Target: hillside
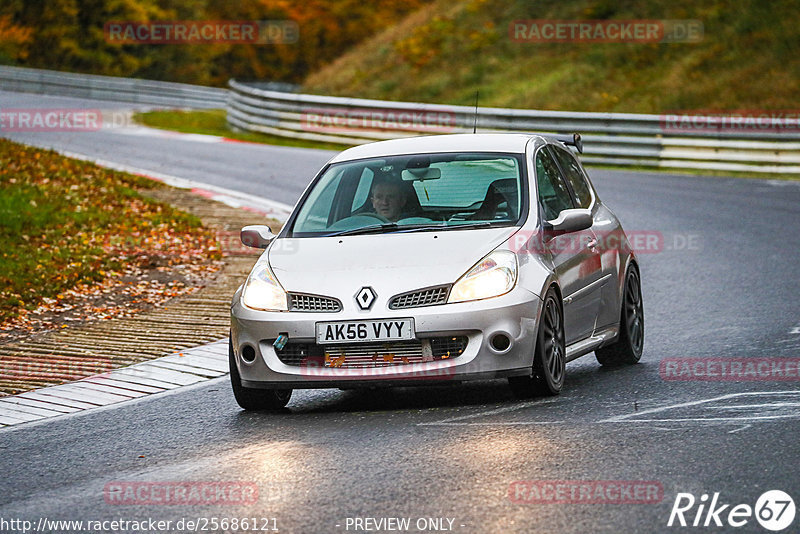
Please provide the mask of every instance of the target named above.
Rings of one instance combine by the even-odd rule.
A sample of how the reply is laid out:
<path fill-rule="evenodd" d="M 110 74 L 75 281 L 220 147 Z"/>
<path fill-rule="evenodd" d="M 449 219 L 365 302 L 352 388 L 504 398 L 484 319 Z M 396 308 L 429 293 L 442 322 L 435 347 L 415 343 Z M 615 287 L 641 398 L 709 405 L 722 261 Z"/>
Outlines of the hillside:
<path fill-rule="evenodd" d="M 415 12 L 306 78 L 303 90 L 313 93 L 408 101 L 471 105 L 479 88 L 481 105 L 519 108 L 654 113 L 677 110 L 797 110 L 800 91 L 800 14 L 796 1 L 735 0 L 731 1 L 681 0 L 659 3 L 637 0 L 606 0 L 549 2 L 470 0 L 440 0 Z M 509 35 L 510 22 L 522 19 L 670 19 L 698 19 L 704 26 L 703 40 L 693 43 L 552 43 L 514 42 Z"/>

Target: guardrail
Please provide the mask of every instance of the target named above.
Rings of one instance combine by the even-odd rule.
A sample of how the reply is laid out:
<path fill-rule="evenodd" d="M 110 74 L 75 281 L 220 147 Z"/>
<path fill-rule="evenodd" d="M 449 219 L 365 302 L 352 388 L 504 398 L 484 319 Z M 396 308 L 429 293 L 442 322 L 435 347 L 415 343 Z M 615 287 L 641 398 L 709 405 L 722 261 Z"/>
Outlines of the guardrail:
<path fill-rule="evenodd" d="M 676 131 L 670 124 L 670 115 L 544 111 L 478 107 L 477 111 L 472 107 L 384 101 L 291 93 L 262 89 L 231 80 L 229 84 L 231 90 L 227 108 L 227 119 L 230 126 L 236 129 L 294 138 L 353 145 L 373 141 L 437 133 L 471 133 L 474 125 L 479 132 L 547 132 L 557 134 L 581 133 L 584 145 L 583 162 L 610 165 L 769 173 L 800 174 L 800 129 L 796 113 L 787 131 L 728 131 L 722 127 L 715 130 Z"/>
<path fill-rule="evenodd" d="M 176 83 L 117 77 L 69 73 L 47 70 L 5 66 L 0 66 L 0 90 L 16 91 L 133 103 L 156 106 L 187 108 L 221 108 L 225 107 L 229 91 L 224 89 Z"/>
<path fill-rule="evenodd" d="M 0 66 L 0 90 L 19 91 L 136 103 L 151 106 L 194 108 L 227 108 L 227 121 L 233 128 L 287 137 L 351 145 L 380 140 L 438 133 L 471 133 L 474 125 L 480 132 L 547 132 L 557 134 L 581 133 L 584 143 L 583 162 L 611 165 L 769 173 L 800 174 L 800 126 L 797 114 L 787 119 L 789 126 L 781 131 L 755 131 L 751 129 L 700 129 L 683 131 L 669 126 L 669 115 L 543 111 L 480 107 L 454 106 L 322 96 L 294 93 L 292 85 L 272 84 L 248 85 L 232 79 L 229 83 L 231 90 L 176 83 Z"/>

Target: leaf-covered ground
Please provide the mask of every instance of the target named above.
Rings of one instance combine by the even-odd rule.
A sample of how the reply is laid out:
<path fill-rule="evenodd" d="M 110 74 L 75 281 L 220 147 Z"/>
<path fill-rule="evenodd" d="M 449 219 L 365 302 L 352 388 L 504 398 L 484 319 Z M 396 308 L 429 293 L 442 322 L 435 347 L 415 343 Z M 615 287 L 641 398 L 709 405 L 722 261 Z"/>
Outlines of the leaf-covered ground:
<path fill-rule="evenodd" d="M 199 282 L 219 268 L 220 246 L 214 232 L 202 226 L 197 218 L 139 193 L 143 188 L 154 188 L 154 182 L 146 178 L 105 169 L 92 164 L 63 157 L 54 152 L 26 146 L 0 139 L 0 304 L 0 339 L 11 339 L 25 333 L 67 326 L 68 322 L 130 315 L 196 289 Z"/>

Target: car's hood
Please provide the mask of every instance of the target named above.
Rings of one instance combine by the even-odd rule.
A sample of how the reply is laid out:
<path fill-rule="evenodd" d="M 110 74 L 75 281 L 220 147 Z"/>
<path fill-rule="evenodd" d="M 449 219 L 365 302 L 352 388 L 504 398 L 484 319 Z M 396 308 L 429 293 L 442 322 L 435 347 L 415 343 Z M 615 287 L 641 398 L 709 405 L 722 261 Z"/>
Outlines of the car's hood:
<path fill-rule="evenodd" d="M 377 303 L 386 302 L 392 295 L 427 287 L 453 283 L 480 259 L 506 240 L 517 231 L 517 227 L 467 230 L 454 230 L 435 232 L 394 233 L 351 236 L 308 238 L 277 238 L 268 251 L 269 262 L 275 275 L 287 291 L 324 295 L 340 298 L 347 309 L 354 305 L 353 297 L 364 286 L 371 286 L 378 295 Z"/>

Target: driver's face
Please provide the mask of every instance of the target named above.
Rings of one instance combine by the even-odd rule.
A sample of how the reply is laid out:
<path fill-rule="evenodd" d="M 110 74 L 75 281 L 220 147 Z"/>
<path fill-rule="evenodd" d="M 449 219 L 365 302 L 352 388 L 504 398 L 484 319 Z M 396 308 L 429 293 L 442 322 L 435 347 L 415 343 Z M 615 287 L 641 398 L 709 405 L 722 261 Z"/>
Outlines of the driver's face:
<path fill-rule="evenodd" d="M 379 184 L 373 189 L 372 198 L 372 203 L 376 213 L 390 221 L 394 222 L 398 220 L 405 205 L 406 199 L 399 187 L 389 184 Z"/>

